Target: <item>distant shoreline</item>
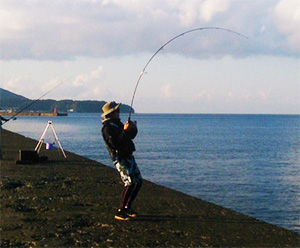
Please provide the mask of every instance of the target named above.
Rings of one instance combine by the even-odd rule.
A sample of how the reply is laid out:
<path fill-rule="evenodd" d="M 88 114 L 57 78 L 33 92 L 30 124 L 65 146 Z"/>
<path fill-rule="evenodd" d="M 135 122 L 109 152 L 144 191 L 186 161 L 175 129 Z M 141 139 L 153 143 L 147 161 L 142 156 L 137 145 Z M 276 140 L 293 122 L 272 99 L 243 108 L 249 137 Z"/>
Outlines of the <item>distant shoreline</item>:
<path fill-rule="evenodd" d="M 34 111 L 30 112 L 22 112 L 18 114 L 15 112 L 0 112 L 0 115 L 5 116 L 41 116 L 45 117 L 50 116 L 66 116 L 69 114 L 67 113 L 61 113 L 57 112 L 59 113 L 47 112 L 37 112 L 39 111 L 33 112 Z"/>

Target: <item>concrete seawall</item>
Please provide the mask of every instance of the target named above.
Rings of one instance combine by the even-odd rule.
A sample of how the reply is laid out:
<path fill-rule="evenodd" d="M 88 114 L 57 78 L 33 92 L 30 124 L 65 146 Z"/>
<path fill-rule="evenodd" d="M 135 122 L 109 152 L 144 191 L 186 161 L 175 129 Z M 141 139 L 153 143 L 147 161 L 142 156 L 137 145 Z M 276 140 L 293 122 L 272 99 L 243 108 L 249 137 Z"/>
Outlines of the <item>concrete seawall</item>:
<path fill-rule="evenodd" d="M 67 152 L 68 159 L 64 159 L 56 148 L 44 154 L 50 159 L 46 162 L 31 164 L 15 164 L 19 150 L 33 150 L 37 141 L 25 137 L 2 129 L 1 133 L 3 157 L 1 161 L 1 247 L 151 247 L 300 247 L 300 235 L 285 229 L 258 220 L 222 207 L 146 181 L 133 207 L 139 213 L 139 217 L 133 220 L 125 222 L 114 220 L 114 214 L 118 205 L 123 186 L 120 181 L 117 171 L 100 163 L 72 153 Z"/>

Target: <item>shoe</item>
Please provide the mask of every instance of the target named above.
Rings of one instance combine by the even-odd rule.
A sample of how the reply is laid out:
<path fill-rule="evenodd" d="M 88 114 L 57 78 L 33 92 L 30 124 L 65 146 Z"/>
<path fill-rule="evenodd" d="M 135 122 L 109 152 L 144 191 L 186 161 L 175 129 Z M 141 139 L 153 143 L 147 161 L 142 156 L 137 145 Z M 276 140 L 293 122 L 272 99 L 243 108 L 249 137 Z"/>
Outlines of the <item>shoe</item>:
<path fill-rule="evenodd" d="M 126 208 L 126 206 L 124 210 L 127 215 L 128 216 L 132 218 L 136 218 L 137 217 L 137 213 L 132 209 L 130 208 Z"/>
<path fill-rule="evenodd" d="M 127 214 L 124 210 L 120 209 L 118 209 L 117 213 L 115 215 L 115 219 L 117 220 L 121 220 L 126 221 L 130 220 L 129 214 L 128 216 Z"/>

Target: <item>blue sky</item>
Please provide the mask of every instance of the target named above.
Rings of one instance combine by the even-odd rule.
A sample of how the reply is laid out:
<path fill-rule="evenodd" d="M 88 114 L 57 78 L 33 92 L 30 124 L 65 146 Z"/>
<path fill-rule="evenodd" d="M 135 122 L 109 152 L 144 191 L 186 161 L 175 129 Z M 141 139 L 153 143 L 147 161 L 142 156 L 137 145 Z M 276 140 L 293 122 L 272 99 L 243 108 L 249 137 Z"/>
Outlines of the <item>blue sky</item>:
<path fill-rule="evenodd" d="M 178 34 L 194 28 L 214 26 L 233 30 L 248 36 L 248 40 L 224 31 L 216 30 L 204 30 L 191 33 L 177 39 L 171 43 L 152 60 L 141 80 L 133 106 L 137 112 L 144 113 L 249 113 L 300 114 L 300 0 L 294 0 L 147 0 L 143 1 L 129 0 L 62 0 L 56 1 L 0 0 L 1 87 L 33 99 L 40 97 L 45 92 L 71 76 L 64 84 L 49 94 L 46 98 L 58 99 L 98 100 L 115 101 L 130 104 L 134 88 L 141 71 L 154 52 L 167 41 Z"/>

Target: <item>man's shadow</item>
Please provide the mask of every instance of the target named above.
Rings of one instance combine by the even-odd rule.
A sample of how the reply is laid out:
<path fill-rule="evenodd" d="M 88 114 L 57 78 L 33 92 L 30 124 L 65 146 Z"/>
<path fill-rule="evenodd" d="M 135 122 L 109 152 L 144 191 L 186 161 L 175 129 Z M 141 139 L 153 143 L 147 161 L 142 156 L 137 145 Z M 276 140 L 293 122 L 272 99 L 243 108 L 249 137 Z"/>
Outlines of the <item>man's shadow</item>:
<path fill-rule="evenodd" d="M 139 214 L 137 217 L 132 219 L 134 221 L 141 221 L 158 222 L 170 220 L 174 220 L 179 218 L 177 217 L 179 216 L 171 215 L 155 214 Z"/>
<path fill-rule="evenodd" d="M 229 223 L 240 224 L 244 223 L 251 224 L 262 224 L 262 222 L 258 220 L 253 218 L 249 219 L 231 218 L 222 217 L 218 218 L 213 218 L 208 216 L 202 215 L 178 215 L 158 214 L 139 214 L 136 218 L 130 219 L 133 221 L 143 221 L 156 222 L 160 222 L 174 220 L 196 221 L 200 222 L 219 223 Z"/>

